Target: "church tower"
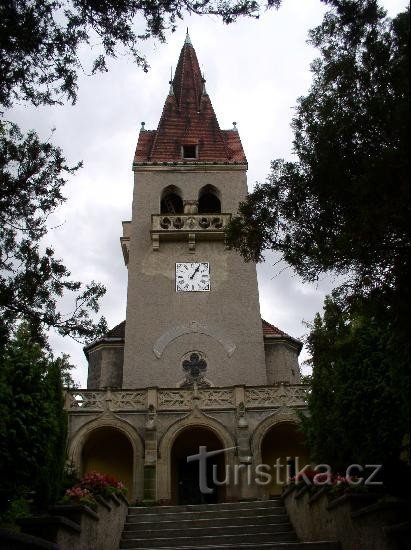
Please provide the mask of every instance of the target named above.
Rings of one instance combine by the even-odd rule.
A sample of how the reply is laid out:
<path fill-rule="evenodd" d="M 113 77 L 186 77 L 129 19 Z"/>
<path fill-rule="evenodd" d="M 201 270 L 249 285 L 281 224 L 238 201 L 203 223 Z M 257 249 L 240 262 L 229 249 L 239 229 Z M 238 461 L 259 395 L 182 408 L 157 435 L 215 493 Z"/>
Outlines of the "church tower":
<path fill-rule="evenodd" d="M 247 193 L 246 173 L 247 162 L 237 129 L 221 130 L 202 76 L 195 51 L 187 34 L 157 130 L 140 130 L 133 166 L 135 176 L 132 215 L 132 221 L 124 223 L 123 245 L 128 266 L 128 291 L 123 374 L 123 387 L 176 386 L 187 384 L 192 373 L 188 367 L 192 354 L 194 362 L 202 361 L 201 383 L 213 386 L 267 384 L 267 379 L 255 264 L 244 262 L 238 253 L 227 249 L 223 230 Z"/>
<path fill-rule="evenodd" d="M 298 356 L 303 344 L 261 318 L 255 264 L 244 262 L 239 253 L 226 249 L 225 228 L 247 194 L 247 161 L 237 129 L 221 130 L 201 73 L 195 51 L 187 34 L 157 129 L 148 131 L 142 122 L 133 163 L 134 181 L 132 220 L 123 222 L 122 250 L 128 273 L 127 319 L 84 349 L 89 364 L 87 389 L 67 391 L 66 402 L 69 421 L 68 455 L 80 474 L 94 470 L 115 475 L 127 485 L 130 501 L 181 504 L 221 502 L 250 498 L 265 499 L 282 492 L 275 475 L 269 484 L 259 485 L 247 472 L 256 472 L 259 464 L 280 464 L 294 467 L 291 457 L 298 457 L 301 463 L 308 457 L 298 426 L 297 410 L 306 410 L 305 389 L 300 383 Z M 207 464 L 220 480 L 226 471 L 232 472 L 226 484 L 218 484 L 207 470 L 212 492 L 205 494 L 200 490 L 198 465 L 186 458 L 198 454 L 200 447 L 216 452 Z"/>

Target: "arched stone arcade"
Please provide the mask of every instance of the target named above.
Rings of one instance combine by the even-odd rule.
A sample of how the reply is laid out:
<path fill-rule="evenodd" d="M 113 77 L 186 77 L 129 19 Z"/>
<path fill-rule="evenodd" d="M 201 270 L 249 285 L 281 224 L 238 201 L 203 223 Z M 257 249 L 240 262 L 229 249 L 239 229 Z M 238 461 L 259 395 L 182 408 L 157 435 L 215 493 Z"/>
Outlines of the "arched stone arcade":
<path fill-rule="evenodd" d="M 193 414 L 176 422 L 168 429 L 159 442 L 157 469 L 157 495 L 159 502 L 170 503 L 218 502 L 232 499 L 235 491 L 231 486 L 218 486 L 212 496 L 202 497 L 197 492 L 198 480 L 196 476 L 198 471 L 198 462 L 194 462 L 192 466 L 187 466 L 186 457 L 191 454 L 198 454 L 200 445 L 207 447 L 207 451 L 211 450 L 236 448 L 235 440 L 225 427 L 213 418 L 200 414 Z M 236 460 L 235 449 L 217 456 L 215 460 L 217 471 L 217 477 L 220 482 L 224 479 L 226 466 L 232 470 Z M 208 482 L 212 480 L 212 461 L 211 459 L 207 476 Z"/>
<path fill-rule="evenodd" d="M 83 475 L 91 471 L 96 471 L 113 475 L 125 484 L 128 497 L 131 501 L 142 498 L 143 490 L 143 444 L 136 430 L 128 423 L 113 419 L 104 421 L 100 420 L 93 421 L 79 429 L 70 440 L 68 450 L 68 456 L 73 462 L 79 474 Z"/>
<path fill-rule="evenodd" d="M 304 436 L 299 427 L 299 420 L 295 410 L 278 411 L 261 422 L 254 432 L 252 438 L 252 450 L 255 464 L 263 464 L 269 466 L 269 472 L 272 478 L 270 483 L 262 487 L 261 495 L 264 499 L 281 493 L 288 477 L 295 475 L 296 471 L 304 467 L 309 461 L 309 453 L 305 441 Z"/>

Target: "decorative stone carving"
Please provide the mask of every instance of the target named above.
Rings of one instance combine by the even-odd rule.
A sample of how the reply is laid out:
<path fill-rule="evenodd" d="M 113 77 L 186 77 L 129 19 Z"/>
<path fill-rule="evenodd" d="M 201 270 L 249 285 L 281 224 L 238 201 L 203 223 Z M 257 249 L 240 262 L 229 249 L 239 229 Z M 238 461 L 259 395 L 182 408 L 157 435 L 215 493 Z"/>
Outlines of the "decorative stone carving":
<path fill-rule="evenodd" d="M 302 408 L 306 407 L 306 399 L 307 387 L 302 385 L 283 385 L 268 387 L 245 387 L 243 391 L 240 387 L 228 388 L 203 387 L 194 379 L 190 387 L 175 389 L 159 389 L 157 395 L 158 410 L 174 410 L 181 411 L 193 409 L 193 386 L 197 386 L 195 391 L 200 409 L 219 409 L 236 410 L 238 426 L 247 424 L 246 413 L 250 408 L 265 409 Z M 142 389 L 133 391 L 113 390 L 102 391 L 80 390 L 73 390 L 66 392 L 65 407 L 73 413 L 85 411 L 97 412 L 101 413 L 107 409 L 114 411 L 147 411 L 148 416 L 156 412 L 156 405 L 148 402 L 148 392 L 153 390 Z M 187 367 L 190 371 L 203 373 L 200 355 L 197 360 L 192 362 Z M 235 396 L 238 389 L 244 392 L 244 400 L 236 401 Z"/>
<path fill-rule="evenodd" d="M 233 393 L 232 389 L 209 388 L 209 389 L 199 389 L 200 404 L 201 408 L 234 408 Z"/>
<path fill-rule="evenodd" d="M 237 419 L 238 427 L 247 427 L 248 423 L 245 417 L 246 415 L 246 408 L 244 402 L 240 402 L 237 407 Z"/>
<path fill-rule="evenodd" d="M 105 410 L 105 392 L 101 391 L 92 391 L 78 390 L 74 390 L 67 393 L 69 400 L 68 405 L 70 409 L 95 410 Z"/>
<path fill-rule="evenodd" d="M 183 201 L 184 209 L 184 214 L 197 214 L 198 212 L 198 201 L 196 200 L 185 200 Z"/>
<path fill-rule="evenodd" d="M 236 349 L 236 345 L 217 330 L 217 329 L 192 321 L 189 326 L 180 325 L 172 327 L 160 336 L 154 344 L 153 351 L 157 358 L 161 357 L 166 347 L 179 337 L 189 334 L 204 334 L 218 341 L 223 347 L 228 357 L 231 357 Z"/>
<path fill-rule="evenodd" d="M 231 214 L 224 213 L 210 216 L 197 214 L 198 208 L 197 201 L 184 201 L 184 215 L 152 215 L 152 226 L 151 230 L 153 250 L 158 250 L 161 237 L 165 236 L 169 239 L 189 239 L 189 250 L 194 250 L 195 246 L 196 234 L 200 234 L 204 232 L 213 233 L 213 238 L 224 239 L 224 230 L 231 219 Z"/>
<path fill-rule="evenodd" d="M 155 430 L 156 426 L 155 427 L 156 417 L 157 415 L 156 410 L 153 404 L 150 404 L 148 408 L 147 417 L 145 426 L 146 430 Z"/>
<path fill-rule="evenodd" d="M 176 410 L 191 409 L 192 405 L 192 392 L 189 390 L 159 390 L 158 399 L 159 409 Z"/>
<path fill-rule="evenodd" d="M 248 406 L 264 407 L 295 406 L 306 406 L 306 387 L 299 385 L 293 386 L 280 384 L 280 386 L 253 388 L 246 387 L 246 402 Z"/>
<path fill-rule="evenodd" d="M 112 404 L 112 408 L 119 410 L 127 410 L 146 409 L 147 405 L 147 397 L 145 389 L 140 391 L 128 391 L 111 392 Z"/>
<path fill-rule="evenodd" d="M 197 351 L 193 351 L 185 355 L 182 362 L 182 367 L 185 374 L 185 380 L 180 386 L 184 388 L 193 387 L 195 383 L 197 387 L 207 387 L 211 384 L 203 377 L 207 368 L 207 363 L 202 353 Z"/>

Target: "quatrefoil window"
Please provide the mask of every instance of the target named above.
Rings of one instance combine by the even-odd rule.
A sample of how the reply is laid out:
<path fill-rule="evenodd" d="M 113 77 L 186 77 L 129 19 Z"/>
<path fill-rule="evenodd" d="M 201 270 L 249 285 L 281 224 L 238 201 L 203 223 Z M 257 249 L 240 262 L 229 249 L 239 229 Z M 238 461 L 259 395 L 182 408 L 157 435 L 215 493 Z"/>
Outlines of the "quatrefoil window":
<path fill-rule="evenodd" d="M 209 382 L 204 377 L 207 367 L 207 363 L 205 355 L 199 351 L 190 351 L 183 356 L 182 361 L 182 368 L 185 375 L 185 379 L 181 385 L 181 387 L 192 387 L 195 383 L 199 386 L 210 386 Z"/>

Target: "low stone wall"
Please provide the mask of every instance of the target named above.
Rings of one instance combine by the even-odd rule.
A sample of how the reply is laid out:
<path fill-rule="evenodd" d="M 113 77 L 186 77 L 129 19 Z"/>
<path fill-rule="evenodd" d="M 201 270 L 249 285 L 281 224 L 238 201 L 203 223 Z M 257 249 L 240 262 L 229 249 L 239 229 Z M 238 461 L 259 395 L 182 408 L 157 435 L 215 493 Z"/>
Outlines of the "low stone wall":
<path fill-rule="evenodd" d="M 106 550 L 118 550 L 120 540 L 128 508 L 128 502 L 123 498 L 113 495 L 109 498 L 97 497 L 98 507 L 95 512 L 86 506 L 78 505 L 58 505 L 50 507 L 48 516 L 25 518 L 18 521 L 24 535 L 29 535 L 55 544 L 59 550 L 94 550 L 100 548 Z"/>
<path fill-rule="evenodd" d="M 346 493 L 341 496 L 333 497 L 325 487 L 310 493 L 308 485 L 290 487 L 283 494 L 284 503 L 291 521 L 300 540 L 307 542 L 317 542 L 323 540 L 340 541 L 342 550 L 404 550 L 401 533 L 410 528 L 406 525 L 408 513 L 407 504 L 402 501 L 387 498 L 378 500 L 378 496 L 366 493 Z"/>

